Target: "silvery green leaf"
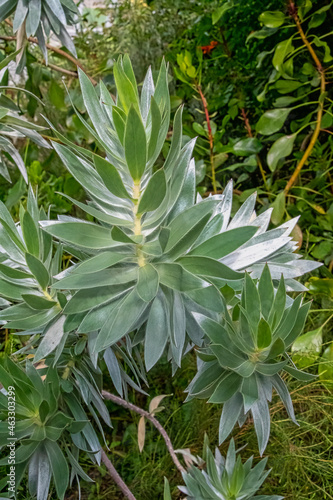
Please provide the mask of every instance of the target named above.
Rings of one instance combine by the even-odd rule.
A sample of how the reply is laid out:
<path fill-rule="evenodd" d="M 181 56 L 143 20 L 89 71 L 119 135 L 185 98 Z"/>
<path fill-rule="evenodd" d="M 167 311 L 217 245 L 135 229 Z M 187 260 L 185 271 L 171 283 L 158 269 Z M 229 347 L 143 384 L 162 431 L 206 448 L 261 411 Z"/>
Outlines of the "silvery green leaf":
<path fill-rule="evenodd" d="M 234 228 L 248 225 L 254 218 L 254 209 L 257 195 L 254 193 L 248 197 L 239 210 L 237 211 L 229 225 L 229 230 Z"/>
<path fill-rule="evenodd" d="M 165 296 L 161 290 L 153 301 L 148 318 L 146 330 L 145 353 L 144 352 L 146 369 L 149 370 L 155 365 L 163 353 L 170 334 L 170 326 L 169 313 Z"/>
<path fill-rule="evenodd" d="M 259 261 L 266 261 L 269 256 L 278 249 L 282 248 L 286 244 L 287 244 L 290 238 L 280 238 L 275 241 L 274 240 L 270 242 L 269 241 L 254 245 L 250 247 L 235 251 L 231 254 L 221 259 L 221 262 L 225 264 L 229 267 L 235 270 L 243 270 L 249 268 L 253 264 Z"/>
<path fill-rule="evenodd" d="M 63 326 L 66 318 L 62 315 L 47 329 L 44 335 L 40 344 L 39 345 L 34 358 L 34 361 L 37 362 L 49 355 L 58 345 L 61 341 L 64 334 Z"/>
<path fill-rule="evenodd" d="M 234 427 L 237 421 L 242 408 L 242 397 L 240 393 L 236 393 L 233 397 L 226 402 L 223 407 L 221 418 L 219 426 L 219 444 L 222 444 L 229 435 Z"/>
<path fill-rule="evenodd" d="M 39 500 L 47 500 L 49 493 L 50 483 L 52 474 L 49 461 L 46 452 L 41 447 L 37 452 L 33 454 L 29 464 L 29 490 L 32 495 L 36 495 Z"/>
<path fill-rule="evenodd" d="M 255 428 L 258 440 L 259 449 L 261 457 L 267 445 L 270 433 L 270 417 L 268 405 L 265 397 L 261 397 L 257 402 L 253 404 L 251 410 L 253 418 Z"/>
<path fill-rule="evenodd" d="M 141 94 L 140 105 L 141 112 L 144 124 L 146 124 L 151 102 L 151 97 L 154 95 L 155 89 L 154 83 L 152 75 L 151 67 L 149 67 L 143 82 Z"/>

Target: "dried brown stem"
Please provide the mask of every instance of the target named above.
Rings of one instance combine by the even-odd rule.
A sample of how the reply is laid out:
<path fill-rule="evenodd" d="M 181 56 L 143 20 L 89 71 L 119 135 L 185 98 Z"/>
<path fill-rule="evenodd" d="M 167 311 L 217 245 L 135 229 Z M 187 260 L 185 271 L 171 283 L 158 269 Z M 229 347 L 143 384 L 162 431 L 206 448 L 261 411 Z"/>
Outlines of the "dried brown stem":
<path fill-rule="evenodd" d="M 83 66 L 78 59 L 63 50 L 48 43 L 46 43 L 46 45 L 47 49 L 65 58 L 77 67 L 79 67 L 88 77 L 93 84 L 93 85 L 97 85 L 97 81 L 89 75 Z M 12 41 L 16 41 L 16 36 L 12 36 L 2 35 L 0 37 L 1 40 Z M 27 40 L 29 43 L 36 44 L 38 45 L 38 41 L 37 38 L 32 37 L 28 37 Z"/>
<path fill-rule="evenodd" d="M 106 467 L 110 475 L 119 488 L 127 499 L 132 500 L 136 500 L 135 496 L 132 493 L 121 477 L 104 451 L 102 449 L 102 461 Z"/>
<path fill-rule="evenodd" d="M 116 404 L 134 412 L 144 417 L 153 424 L 155 428 L 159 431 L 164 440 L 169 453 L 175 465 L 180 473 L 185 472 L 184 468 L 179 461 L 174 449 L 171 441 L 169 436 L 164 428 L 156 418 L 148 412 L 131 403 L 130 403 L 123 399 L 104 390 L 102 392 L 102 396 L 106 399 L 110 400 Z"/>

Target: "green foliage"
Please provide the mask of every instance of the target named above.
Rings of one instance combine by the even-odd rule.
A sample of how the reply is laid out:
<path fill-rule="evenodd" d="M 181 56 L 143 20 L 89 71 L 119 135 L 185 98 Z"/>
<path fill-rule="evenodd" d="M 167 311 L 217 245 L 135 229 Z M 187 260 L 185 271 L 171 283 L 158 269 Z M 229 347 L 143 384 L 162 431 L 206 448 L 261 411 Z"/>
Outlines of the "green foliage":
<path fill-rule="evenodd" d="M 12 100 L 2 93 L 0 93 L 0 175 L 10 182 L 10 177 L 8 167 L 12 162 L 16 165 L 20 171 L 25 181 L 28 182 L 27 171 L 23 160 L 18 151 L 9 138 L 12 137 L 17 139 L 24 137 L 30 139 L 40 147 L 49 148 L 49 143 L 38 133 L 46 128 L 30 122 L 17 114 L 21 110 Z M 4 62 L 9 62 L 5 60 Z"/>
<path fill-rule="evenodd" d="M 268 267 L 265 267 L 258 284 L 247 275 L 240 300 L 233 304 L 233 311 L 225 312 L 221 324 L 203 315 L 195 315 L 196 320 L 209 339 L 209 345 L 197 352 L 201 361 L 197 374 L 187 389 L 189 393 L 188 399 L 197 398 L 209 399 L 210 403 L 224 404 L 220 424 L 219 440 L 221 444 L 227 437 L 238 420 L 240 427 L 251 412 L 258 439 L 260 454 L 262 455 L 268 442 L 270 431 L 270 418 L 267 400 L 271 401 L 273 387 L 277 391 L 285 406 L 291 419 L 296 421 L 289 393 L 280 373 L 284 370 L 300 380 L 310 380 L 313 376 L 302 372 L 289 365 L 288 349 L 302 332 L 310 303 L 301 305 L 301 296 L 299 295 L 292 304 L 286 300 L 285 284 L 282 279 L 275 294 L 273 285 Z"/>
<path fill-rule="evenodd" d="M 57 497 L 62 498 L 70 483 L 68 473 L 86 479 L 79 464 L 85 453 L 98 463 L 101 444 L 90 422 L 94 421 L 103 436 L 103 428 L 97 414 L 110 426 L 109 413 L 101 399 L 102 375 L 107 367 L 115 390 L 126 399 L 129 386 L 141 392 L 140 383 L 147 383 L 145 372 L 164 360 L 171 361 L 174 374 L 187 354 L 196 344 L 198 357 L 198 373 L 190 385 L 189 399 L 197 396 L 224 405 L 220 427 L 221 441 L 251 413 L 262 455 L 270 433 L 269 401 L 275 388 L 293 420 L 294 414 L 283 371 L 306 380 L 309 376 L 290 365 L 289 352 L 300 369 L 319 361 L 319 379 L 331 386 L 332 345 L 321 355 L 322 327 L 300 336 L 309 306 L 285 291 L 305 292 L 305 287 L 295 279 L 319 266 L 314 262 L 299 259 L 292 236 L 300 212 L 311 231 L 307 236 L 307 253 L 330 266 L 332 251 L 329 189 L 325 184 L 330 158 L 329 141 L 314 144 L 311 160 L 315 174 L 305 173 L 310 185 L 295 187 L 295 206 L 279 191 L 302 153 L 298 152 L 313 129 L 311 119 L 323 104 L 322 127 L 330 127 L 330 100 L 319 96 L 320 76 L 295 34 L 290 37 L 293 12 L 282 12 L 280 2 L 271 2 L 268 13 L 255 1 L 244 7 L 232 2 L 196 2 L 189 21 L 182 1 L 170 7 L 161 0 L 150 5 L 121 2 L 111 10 L 120 14 L 112 24 L 111 48 L 126 25 L 124 45 L 139 56 L 135 60 L 135 71 L 140 77 L 143 45 L 132 40 L 148 40 L 162 18 L 164 29 L 158 39 L 161 44 L 179 29 L 187 25 L 181 41 L 174 41 L 167 55 L 181 84 L 176 85 L 177 96 L 168 96 L 169 76 L 164 60 L 157 72 L 155 59 L 141 86 L 137 84 L 128 55 L 113 64 L 105 54 L 105 16 L 85 11 L 83 21 L 103 28 L 103 36 L 90 29 L 77 37 L 80 52 L 97 44 L 98 56 L 91 55 L 88 66 L 106 77 L 95 89 L 84 72 L 79 71 L 81 93 L 71 81 L 68 98 L 49 69 L 39 69 L 33 55 L 27 51 L 29 84 L 54 105 L 52 113 L 45 112 L 58 140 L 52 144 L 69 172 L 65 177 L 74 183 L 73 191 L 56 182 L 66 201 L 42 184 L 38 201 L 48 210 L 46 195 L 56 202 L 52 212 L 65 213 L 73 202 L 76 206 L 75 217 L 59 216 L 57 222 L 40 209 L 30 187 L 25 209 L 16 210 L 15 223 L 3 204 L 1 209 L 0 234 L 7 243 L 0 245 L 0 322 L 24 340 L 14 359 L 22 368 L 19 380 L 29 376 L 31 365 L 20 362 L 27 357 L 46 364 L 36 371 L 47 388 L 39 392 L 52 399 L 48 377 L 60 379 L 57 409 L 69 418 L 89 422 L 77 432 L 69 432 L 70 423 L 56 433 L 47 423 L 55 418 L 44 402 L 35 409 L 43 425 L 37 431 L 41 445 L 28 464 L 30 494 L 42 500 L 48 496 L 52 473 Z M 184 475 L 188 498 L 237 498 L 252 498 L 264 478 L 264 464 L 258 478 L 243 479 L 252 462 L 235 461 L 233 443 L 227 456 L 236 466 L 232 474 L 217 450 L 216 460 L 206 446 L 207 473 L 192 465 Z M 297 16 L 310 31 L 326 25 L 327 8 L 309 14 L 300 5 Z M 320 273 L 325 279 L 310 280 L 310 291 L 330 295 L 331 272 L 324 268 Z M 322 42 L 319 29 L 312 44 L 325 64 L 329 64 L 329 47 Z M 245 182 L 249 190 L 233 196 L 233 183 L 226 184 L 226 172 L 230 171 L 239 187 Z M 258 180 L 251 175 L 259 167 L 266 189 L 250 196 Z M 28 171 L 32 184 L 39 184 L 42 176 L 34 161 Z M 222 187 L 223 193 L 202 199 L 195 189 L 200 182 L 199 192 Z M 6 203 L 8 208 L 23 195 L 21 183 Z M 183 99 L 186 107 L 175 112 L 172 135 L 169 131 L 170 114 Z M 255 69 L 254 56 L 263 38 L 266 46 Z M 257 17 L 264 28 L 246 38 Z M 85 203 L 78 199 L 80 184 L 90 199 Z M 175 26 L 165 21 L 166 11 L 171 17 L 177 9 Z M 277 226 L 286 215 L 287 222 L 278 228 L 267 230 L 270 221 Z M 255 131 L 246 120 L 248 115 L 258 122 Z M 117 98 L 111 98 L 108 86 L 116 86 Z M 292 163 L 283 165 L 285 158 L 294 153 Z M 166 49 L 150 52 L 152 60 Z M 258 216 L 254 210 L 257 200 L 262 206 Z M 51 463 L 61 463 L 64 476 Z M 73 393 L 80 407 L 73 410 Z M 156 5 L 165 7 L 161 19 Z M 197 97 L 205 119 L 197 111 Z M 73 100 L 75 112 L 65 108 Z M 23 470 L 16 485 L 22 488 Z M 281 498 L 273 494 L 254 498 Z M 54 444 L 46 444 L 53 431 Z M 132 28 L 138 18 L 143 26 Z M 171 495 L 165 482 L 166 499 Z M 31 116 L 37 108 L 29 105 Z M 120 49 L 114 44 L 112 55 Z"/>
<path fill-rule="evenodd" d="M 240 455 L 236 456 L 235 444 L 234 440 L 231 440 L 226 457 L 223 457 L 218 449 L 215 450 L 215 458 L 209 447 L 207 440 L 205 438 L 204 451 L 204 460 L 193 457 L 193 460 L 200 468 L 191 465 L 188 472 L 184 473 L 183 477 L 186 487 L 180 487 L 180 489 L 186 496 L 190 500 L 234 500 L 259 498 L 269 500 L 281 500 L 283 497 L 275 495 L 263 495 L 255 496 L 255 495 L 270 472 L 264 471 L 267 460 L 266 458 L 253 467 L 253 456 L 243 464 Z M 206 471 L 200 470 L 206 462 Z"/>
<path fill-rule="evenodd" d="M 86 450 L 88 445 L 83 436 L 87 436 L 90 446 L 94 437 L 98 444 L 97 436 L 88 422 L 88 418 L 79 402 L 80 394 L 70 382 L 59 378 L 56 368 L 49 367 L 45 370 L 40 367 L 38 371 L 28 359 L 24 370 L 8 358 L 1 358 L 0 365 L 1 380 L 4 387 L 1 392 L 0 413 L 0 447 L 8 447 L 8 431 L 13 438 L 13 444 L 9 455 L 3 458 L 0 464 L 15 464 L 16 482 L 17 487 L 21 481 L 27 468 L 29 472 L 29 490 L 31 495 L 44 500 L 48 498 L 51 479 L 53 479 L 58 499 L 63 499 L 70 482 L 70 469 L 74 477 L 90 481 L 90 479 L 78 463 L 79 448 Z M 15 411 L 11 411 L 10 401 L 15 401 Z M 14 437 L 20 444 L 14 452 L 15 443 Z M 89 450 L 93 453 L 98 453 L 98 448 Z M 40 371 L 45 372 L 44 378 L 40 376 Z M 66 454 L 61 450 L 65 444 Z"/>
<path fill-rule="evenodd" d="M 51 32 L 54 33 L 64 46 L 72 53 L 76 54 L 75 48 L 73 42 L 66 29 L 67 24 L 74 24 L 75 18 L 78 11 L 75 3 L 71 0 L 67 1 L 55 0 L 31 0 L 26 2 L 23 0 L 6 0 L 2 5 L 0 9 L 0 21 L 4 20 L 14 13 L 13 28 L 14 33 L 18 33 L 18 39 L 26 37 L 36 36 L 45 59 L 47 62 L 47 57 L 46 40 L 49 36 Z M 26 61 L 26 57 L 21 55 L 20 68 L 24 67 Z M 19 45 L 19 49 L 23 45 Z"/>

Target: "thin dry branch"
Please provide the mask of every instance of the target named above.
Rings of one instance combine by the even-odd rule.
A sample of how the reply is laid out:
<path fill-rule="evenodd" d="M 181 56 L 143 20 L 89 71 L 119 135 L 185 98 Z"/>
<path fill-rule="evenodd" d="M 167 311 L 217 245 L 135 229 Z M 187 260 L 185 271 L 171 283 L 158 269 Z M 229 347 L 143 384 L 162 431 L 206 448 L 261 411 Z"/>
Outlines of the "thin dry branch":
<path fill-rule="evenodd" d="M 79 67 L 88 77 L 93 84 L 93 85 L 97 85 L 98 82 L 92 77 L 89 75 L 83 66 L 78 59 L 63 50 L 48 43 L 46 43 L 46 48 L 59 55 L 65 58 L 77 67 Z M 12 41 L 16 41 L 18 37 L 14 36 L 1 35 L 0 38 L 1 40 Z M 30 43 L 38 45 L 38 42 L 37 38 L 32 37 L 28 37 L 27 40 Z"/>
<path fill-rule="evenodd" d="M 102 456 L 101 454 L 102 461 L 106 467 L 109 473 L 112 478 L 124 495 L 124 496 L 130 500 L 136 500 L 135 496 L 132 493 L 121 477 L 104 451 L 103 449 L 102 451 Z"/>
<path fill-rule="evenodd" d="M 116 404 L 134 412 L 144 417 L 153 424 L 155 428 L 159 431 L 163 438 L 166 444 L 169 453 L 175 465 L 180 473 L 185 472 L 184 468 L 179 461 L 174 449 L 171 441 L 169 436 L 164 428 L 156 418 L 148 412 L 125 400 L 104 390 L 102 392 L 102 396 L 106 399 L 110 400 Z"/>

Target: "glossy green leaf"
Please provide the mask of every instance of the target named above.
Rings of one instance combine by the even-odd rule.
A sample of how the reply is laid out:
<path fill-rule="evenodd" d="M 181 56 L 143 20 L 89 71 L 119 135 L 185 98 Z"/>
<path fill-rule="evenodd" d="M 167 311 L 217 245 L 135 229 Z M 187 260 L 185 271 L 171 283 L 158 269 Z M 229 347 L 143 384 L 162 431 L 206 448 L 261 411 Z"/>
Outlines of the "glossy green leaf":
<path fill-rule="evenodd" d="M 267 163 L 271 171 L 274 172 L 280 160 L 288 156 L 292 153 L 293 149 L 294 142 L 298 134 L 293 134 L 291 135 L 286 135 L 281 137 L 274 142 L 269 151 L 267 157 Z"/>
<path fill-rule="evenodd" d="M 319 356 L 321 352 L 323 339 L 322 329 L 320 326 L 319 328 L 308 332 L 298 337 L 295 341 L 292 346 L 293 360 L 298 368 L 303 369 L 307 367 L 315 362 Z"/>
<path fill-rule="evenodd" d="M 285 211 L 286 198 L 284 192 L 280 192 L 272 204 L 273 210 L 271 218 L 272 223 L 276 225 L 277 225 L 282 221 Z"/>
<path fill-rule="evenodd" d="M 256 131 L 263 135 L 271 135 L 277 132 L 281 129 L 290 113 L 292 109 L 288 108 L 279 108 L 277 109 L 269 110 L 262 115 L 258 122 L 256 126 Z"/>
<path fill-rule="evenodd" d="M 276 28 L 281 27 L 285 20 L 285 15 L 283 12 L 279 11 L 266 11 L 262 13 L 261 13 L 259 17 L 259 21 L 265 26 L 269 28 Z"/>

